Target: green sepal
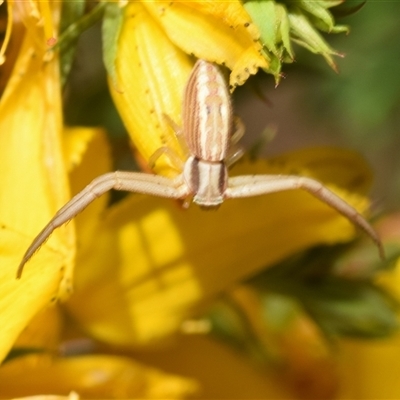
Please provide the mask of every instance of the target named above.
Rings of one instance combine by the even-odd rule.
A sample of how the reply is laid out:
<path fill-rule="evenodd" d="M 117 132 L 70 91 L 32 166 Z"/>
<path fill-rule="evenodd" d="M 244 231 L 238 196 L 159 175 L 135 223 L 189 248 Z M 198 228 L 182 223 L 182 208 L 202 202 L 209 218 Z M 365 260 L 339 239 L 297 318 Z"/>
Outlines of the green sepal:
<path fill-rule="evenodd" d="M 308 18 L 297 8 L 291 8 L 288 15 L 292 34 L 296 36 L 292 40 L 307 49 L 311 52 L 317 54 L 321 54 L 325 59 L 332 69 L 337 70 L 336 64 L 333 60 L 332 55 L 340 55 L 339 53 L 332 49 L 314 27 Z"/>
<path fill-rule="evenodd" d="M 334 34 L 343 33 L 347 34 L 350 32 L 350 28 L 346 25 L 335 25 L 335 23 L 332 14 L 324 9 L 319 9 L 327 14 L 326 18 L 321 18 L 315 14 L 309 13 L 305 10 L 307 17 L 310 21 L 313 26 L 323 32 Z"/>
<path fill-rule="evenodd" d="M 270 52 L 269 57 L 270 61 L 269 63 L 269 67 L 267 68 L 263 68 L 263 70 L 267 73 L 271 74 L 274 76 L 276 87 L 280 82 L 280 80 L 282 77 L 281 71 L 282 67 L 282 63 L 280 59 L 276 56 Z"/>
<path fill-rule="evenodd" d="M 292 62 L 294 59 L 294 55 L 291 44 L 290 35 L 290 24 L 286 7 L 281 4 L 276 3 L 275 9 L 277 18 L 280 22 L 278 39 L 281 41 L 284 49 L 282 56 L 283 57 L 285 62 Z M 285 61 L 288 57 L 291 61 Z"/>
<path fill-rule="evenodd" d="M 314 1 L 300 0 L 298 4 L 300 8 L 309 14 L 310 20 L 315 27 L 322 31 L 330 33 L 341 33 L 343 32 L 348 33 L 350 29 L 346 26 L 342 25 L 335 26 L 335 22 L 333 17 L 331 13 L 325 8 L 324 2 L 318 1 Z"/>
<path fill-rule="evenodd" d="M 281 71 L 283 62 L 290 63 L 294 60 L 294 55 L 291 47 L 290 34 L 290 27 L 286 9 L 283 5 L 279 4 L 272 0 L 252 0 L 244 3 L 244 7 L 260 31 L 260 40 L 264 47 L 264 55 L 270 60 L 269 67 L 263 71 L 274 75 L 276 84 L 278 84 L 282 76 Z"/>
<path fill-rule="evenodd" d="M 313 2 L 318 4 L 322 7 L 326 9 L 339 6 L 346 0 L 313 0 Z M 303 0 L 306 1 L 308 0 Z"/>
<path fill-rule="evenodd" d="M 325 32 L 331 34 L 337 34 L 342 33 L 349 34 L 350 32 L 350 27 L 346 25 L 336 25 L 331 28 L 327 28 L 327 26 L 319 20 L 314 18 L 310 17 L 310 19 L 315 27 L 319 29 L 320 31 Z"/>
<path fill-rule="evenodd" d="M 279 4 L 272 0 L 252 0 L 244 3 L 244 7 L 251 17 L 254 22 L 260 30 L 260 40 L 269 52 L 275 55 L 280 60 L 289 56 L 293 60 L 293 54 L 291 48 L 289 32 L 290 28 L 286 9 L 283 5 Z"/>
<path fill-rule="evenodd" d="M 299 7 L 311 15 L 315 17 L 316 20 L 320 20 L 323 26 L 325 26 L 327 31 L 331 31 L 334 26 L 334 20 L 330 12 L 319 3 L 321 2 L 315 1 L 299 0 L 298 5 Z"/>
<path fill-rule="evenodd" d="M 354 14 L 361 10 L 367 2 L 367 0 L 363 0 L 357 3 L 353 2 L 347 2 L 341 1 L 339 6 L 334 8 L 331 12 L 335 18 L 341 18 L 349 16 Z"/>
<path fill-rule="evenodd" d="M 255 0 L 253 1 L 248 1 L 244 3 L 244 7 L 251 17 L 253 21 L 257 26 L 260 32 L 260 39 L 263 44 L 268 50 L 270 52 L 278 56 L 278 50 L 276 46 L 277 38 L 277 26 L 280 25 L 276 15 L 275 8 L 275 2 L 272 0 Z"/>

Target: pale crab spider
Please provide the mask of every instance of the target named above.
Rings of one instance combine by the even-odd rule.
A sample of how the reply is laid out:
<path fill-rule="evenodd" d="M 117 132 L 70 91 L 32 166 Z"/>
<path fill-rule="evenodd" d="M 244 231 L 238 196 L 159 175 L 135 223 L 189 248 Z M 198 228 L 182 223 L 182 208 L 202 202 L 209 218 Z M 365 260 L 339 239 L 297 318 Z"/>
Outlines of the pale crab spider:
<path fill-rule="evenodd" d="M 223 76 L 218 67 L 211 63 L 199 59 L 192 71 L 185 89 L 182 116 L 183 125 L 182 130 L 190 155 L 184 165 L 182 174 L 174 179 L 144 173 L 117 171 L 100 176 L 94 180 L 63 207 L 57 213 L 38 235 L 27 250 L 19 266 L 17 277 L 21 276 L 24 265 L 40 247 L 55 229 L 73 218 L 99 196 L 112 189 L 122 191 L 134 192 L 174 199 L 190 199 L 203 208 L 216 208 L 226 199 L 248 197 L 295 189 L 303 189 L 338 211 L 366 232 L 378 246 L 380 256 L 384 258 L 384 251 L 379 237 L 370 224 L 350 205 L 319 182 L 311 178 L 292 175 L 253 175 L 228 177 L 226 161 L 232 134 L 233 116 L 230 95 Z"/>

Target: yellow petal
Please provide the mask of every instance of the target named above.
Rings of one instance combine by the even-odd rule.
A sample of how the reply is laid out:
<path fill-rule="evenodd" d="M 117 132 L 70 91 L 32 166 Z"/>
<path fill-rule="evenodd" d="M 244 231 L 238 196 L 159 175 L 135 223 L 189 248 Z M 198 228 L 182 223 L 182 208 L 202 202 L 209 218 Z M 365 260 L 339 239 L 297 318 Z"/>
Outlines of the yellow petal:
<path fill-rule="evenodd" d="M 73 196 L 79 192 L 95 178 L 101 175 L 111 171 L 112 165 L 110 150 L 105 133 L 102 129 L 94 128 L 75 127 L 64 130 L 65 134 L 65 148 L 67 160 L 67 165 L 70 170 L 71 192 Z M 88 206 L 83 213 L 78 214 L 74 220 L 76 225 L 77 239 L 81 252 L 89 244 L 93 241 L 100 218 L 101 213 L 103 212 L 109 200 L 110 193 L 107 193 Z"/>
<path fill-rule="evenodd" d="M 78 127 L 68 127 L 64 129 L 64 150 L 66 163 L 69 173 L 73 172 L 77 167 L 81 167 L 82 169 L 81 173 L 89 173 L 89 176 L 80 177 L 83 180 L 91 179 L 90 174 L 96 176 L 99 174 L 110 170 L 111 164 L 110 151 L 107 144 L 104 130 L 100 128 Z M 82 162 L 90 162 L 90 167 L 82 167 Z M 95 163 L 93 157 L 97 152 L 99 153 Z M 88 151 L 95 153 L 88 157 Z M 88 171 L 94 171 L 91 173 Z"/>
<path fill-rule="evenodd" d="M 252 24 L 251 19 L 243 7 L 242 3 L 237 0 L 228 2 L 208 1 L 199 1 L 187 2 L 183 1 L 173 2 L 156 2 L 148 0 L 142 2 L 165 30 L 170 40 L 187 53 L 203 59 L 225 65 L 232 70 L 230 81 L 232 87 L 243 84 L 251 74 L 255 74 L 259 68 L 268 68 L 269 64 L 262 52 L 262 46 L 258 41 L 259 35 L 258 28 Z"/>
<path fill-rule="evenodd" d="M 307 193 L 299 191 L 288 191 L 260 197 L 228 201 L 216 212 L 205 212 L 194 206 L 187 211 L 180 210 L 172 201 L 137 195 L 130 196 L 110 210 L 98 231 L 91 251 L 79 255 L 76 279 L 76 291 L 68 303 L 69 310 L 91 334 L 100 339 L 118 344 L 133 345 L 150 343 L 176 331 L 184 318 L 188 316 L 192 310 L 238 281 L 298 251 L 317 244 L 334 243 L 350 240 L 356 231 L 353 225 L 339 214 Z M 269 173 L 277 167 L 261 161 L 254 164 L 243 163 L 235 170 L 237 174 L 252 171 L 256 173 Z M 369 204 L 365 198 L 355 195 L 350 196 L 342 189 L 339 193 L 361 211 Z M 280 165 L 280 173 L 292 171 L 291 164 Z M 339 172 L 343 166 L 337 165 Z"/>
<path fill-rule="evenodd" d="M 51 46 L 49 40 L 54 39 L 59 25 L 60 7 L 61 4 L 55 4 L 48 1 L 33 0 L 31 1 L 25 1 L 21 2 L 17 1 L 13 2 L 14 8 L 14 18 L 21 20 L 29 33 L 30 38 L 35 45 L 35 48 L 44 52 Z M 44 53 L 39 56 L 43 57 Z M 46 56 L 51 56 L 50 54 Z"/>
<path fill-rule="evenodd" d="M 201 399 L 259 399 L 284 400 L 295 399 L 290 392 L 288 386 L 278 380 L 277 375 L 273 373 L 271 369 L 264 368 L 251 362 L 247 356 L 221 342 L 212 339 L 208 337 L 195 335 L 183 337 L 165 348 L 160 349 L 156 352 L 142 352 L 139 357 L 145 362 L 167 370 L 173 370 L 179 373 L 188 375 L 194 378 L 199 382 L 201 389 Z"/>
<path fill-rule="evenodd" d="M 14 345 L 17 348 L 26 348 L 30 349 L 34 348 L 39 350 L 44 349 L 48 351 L 55 351 L 59 345 L 63 325 L 63 321 L 59 307 L 55 305 L 46 308 L 37 314 L 21 334 Z"/>
<path fill-rule="evenodd" d="M 398 378 L 398 369 L 400 354 L 400 334 L 396 333 L 392 337 L 372 340 L 341 340 L 339 348 L 339 364 L 341 379 L 341 385 L 339 394 L 337 398 L 341 400 L 355 400 L 372 399 L 383 400 L 400 398 L 400 382 Z M 400 297 L 400 261 L 398 260 L 394 268 L 380 273 L 376 280 L 385 290 L 389 290 L 399 301 Z M 377 228 L 385 239 L 390 242 L 399 242 L 399 214 L 393 214 L 380 221 Z"/>
<path fill-rule="evenodd" d="M 21 20 L 13 14 L 13 1 L 7 1 L 7 11 L 8 15 L 7 20 L 7 26 L 4 39 L 0 49 L 0 63 L 1 67 L 0 82 L 0 93 L 3 93 L 11 74 L 20 49 L 21 44 L 24 37 L 24 27 Z M 12 36 L 10 35 L 12 30 Z"/>
<path fill-rule="evenodd" d="M 329 147 L 317 147 L 315 148 L 307 148 L 287 153 L 285 155 L 272 158 L 268 161 L 272 168 L 270 173 L 274 173 L 279 174 L 283 165 L 290 164 L 291 168 L 291 173 L 298 174 L 306 174 L 327 183 L 332 182 L 339 186 L 351 189 L 352 192 L 363 194 L 367 193 L 371 186 L 372 182 L 372 172 L 370 167 L 364 158 L 358 153 L 352 150 Z"/>
<path fill-rule="evenodd" d="M 105 133 L 101 128 L 74 127 L 64 129 L 64 144 L 63 149 L 67 167 L 70 173 L 71 187 L 72 194 L 76 194 L 94 178 L 111 170 L 111 156 Z M 59 345 L 62 323 L 60 311 L 57 306 L 51 306 L 37 314 L 24 330 L 13 347 L 44 348 L 53 350 Z M 77 228 L 79 244 L 81 249 L 91 242 L 98 224 L 100 215 L 107 203 L 109 196 L 104 195 L 86 209 L 84 214 L 78 215 L 75 220 Z"/>
<path fill-rule="evenodd" d="M 72 392 L 68 396 L 48 395 L 41 395 L 25 397 L 21 397 L 12 399 L 13 400 L 79 400 L 79 396 L 76 393 Z"/>
<path fill-rule="evenodd" d="M 371 340 L 367 341 L 347 340 L 341 342 L 339 348 L 341 380 L 341 387 L 337 399 L 344 400 L 355 400 L 374 399 L 379 400 L 396 399 L 400 398 L 400 383 L 398 375 L 398 369 L 400 353 L 400 335 L 397 334 L 393 337 L 380 340 Z"/>
<path fill-rule="evenodd" d="M 47 304 L 57 298 L 66 296 L 71 287 L 71 273 L 74 245 L 73 224 L 58 230 L 28 265 L 21 280 L 17 282 L 15 278 L 18 265 L 26 248 L 34 237 L 55 212 L 69 197 L 67 181 L 61 144 L 61 106 L 59 76 L 59 66 L 56 59 L 44 64 L 42 51 L 36 47 L 33 37 L 27 33 L 12 76 L 0 102 L 0 159 L 0 179 L 4 189 L 0 193 L 0 241 L 1 245 L 0 258 L 1 265 L 0 288 L 2 295 L 0 301 L 0 319 L 3 325 L 0 335 L 0 359 L 3 359 L 15 339 L 31 318 Z"/>
<path fill-rule="evenodd" d="M 114 102 L 137 149 L 147 162 L 158 149 L 166 147 L 179 158 L 185 159 L 175 134 L 168 124 L 164 115 L 168 116 L 179 125 L 181 121 L 181 104 L 183 100 L 183 92 L 193 64 L 189 57 L 172 44 L 161 29 L 139 2 L 130 2 L 125 8 L 124 21 L 120 35 L 115 65 L 117 79 L 117 86 L 110 80 L 110 89 Z M 154 169 L 157 173 L 169 176 L 176 176 L 180 171 L 180 165 L 174 165 L 167 153 L 156 160 Z"/>
<path fill-rule="evenodd" d="M 93 178 L 110 170 L 111 162 L 108 145 L 103 131 L 99 129 L 83 128 L 70 128 L 65 131 L 65 145 L 64 149 L 69 169 L 73 169 L 71 176 L 73 193 L 77 192 Z M 25 329 L 15 344 L 15 347 L 44 348 L 52 350 L 58 346 L 61 330 L 61 323 L 59 311 L 56 307 L 48 307 L 34 318 Z M 99 215 L 103 210 L 107 202 L 107 196 L 103 196 L 99 201 L 95 202 L 86 210 L 85 214 L 78 217 L 77 222 L 80 248 L 85 248 L 86 244 L 92 240 L 99 220 Z M 43 247 L 27 266 L 28 270 L 31 263 L 36 263 L 38 258 L 44 259 L 42 253 L 47 250 Z M 51 258 L 44 261 L 50 265 L 55 262 Z M 16 265 L 20 261 L 18 257 L 14 264 L 14 275 Z M 14 308 L 10 307 L 9 312 L 15 312 Z M 19 313 L 24 316 L 24 310 Z"/>
<path fill-rule="evenodd" d="M 139 364 L 126 357 L 122 357 L 103 355 L 94 355 L 90 356 L 79 356 L 51 360 L 45 357 L 39 358 L 32 356 L 19 358 L 4 364 L 0 369 L 0 391 L 3 396 L 31 396 L 35 394 L 65 394 L 73 391 L 77 393 L 83 398 L 94 398 L 103 399 L 107 398 L 126 399 L 140 398 L 145 399 L 180 399 L 196 391 L 197 385 L 194 381 L 174 375 L 166 374 L 161 371 Z"/>

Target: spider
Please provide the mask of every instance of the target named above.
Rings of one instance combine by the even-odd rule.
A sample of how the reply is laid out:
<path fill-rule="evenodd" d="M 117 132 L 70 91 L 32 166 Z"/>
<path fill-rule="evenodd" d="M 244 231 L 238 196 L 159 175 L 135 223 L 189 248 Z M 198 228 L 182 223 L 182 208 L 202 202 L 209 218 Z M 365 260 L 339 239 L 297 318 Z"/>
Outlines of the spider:
<path fill-rule="evenodd" d="M 217 66 L 204 60 L 198 60 L 191 73 L 185 89 L 182 116 L 182 133 L 190 154 L 184 165 L 182 173 L 174 179 L 145 173 L 117 171 L 102 175 L 95 179 L 56 213 L 51 220 L 36 237 L 24 255 L 17 272 L 17 278 L 20 278 L 25 264 L 40 247 L 54 230 L 73 218 L 99 196 L 112 189 L 122 191 L 133 192 L 186 201 L 191 200 L 204 209 L 217 208 L 227 199 L 248 197 L 289 190 L 303 189 L 338 211 L 368 234 L 376 244 L 381 258 L 384 258 L 384 251 L 379 236 L 365 218 L 350 205 L 315 179 L 293 175 L 250 175 L 229 177 L 226 162 L 231 141 L 233 126 L 233 115 L 230 95 L 224 77 Z"/>

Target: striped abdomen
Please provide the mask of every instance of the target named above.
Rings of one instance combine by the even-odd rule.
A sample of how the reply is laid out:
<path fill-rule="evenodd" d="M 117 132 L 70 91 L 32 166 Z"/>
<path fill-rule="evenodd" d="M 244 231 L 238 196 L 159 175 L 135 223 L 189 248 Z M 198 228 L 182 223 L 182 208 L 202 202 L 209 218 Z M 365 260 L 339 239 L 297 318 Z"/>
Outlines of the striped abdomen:
<path fill-rule="evenodd" d="M 197 158 L 203 160 L 213 162 L 224 161 L 228 150 L 232 126 L 232 113 L 230 95 L 225 80 L 217 66 L 200 59 L 196 64 L 191 74 L 185 90 L 182 115 L 183 121 L 183 133 L 190 152 Z"/>

